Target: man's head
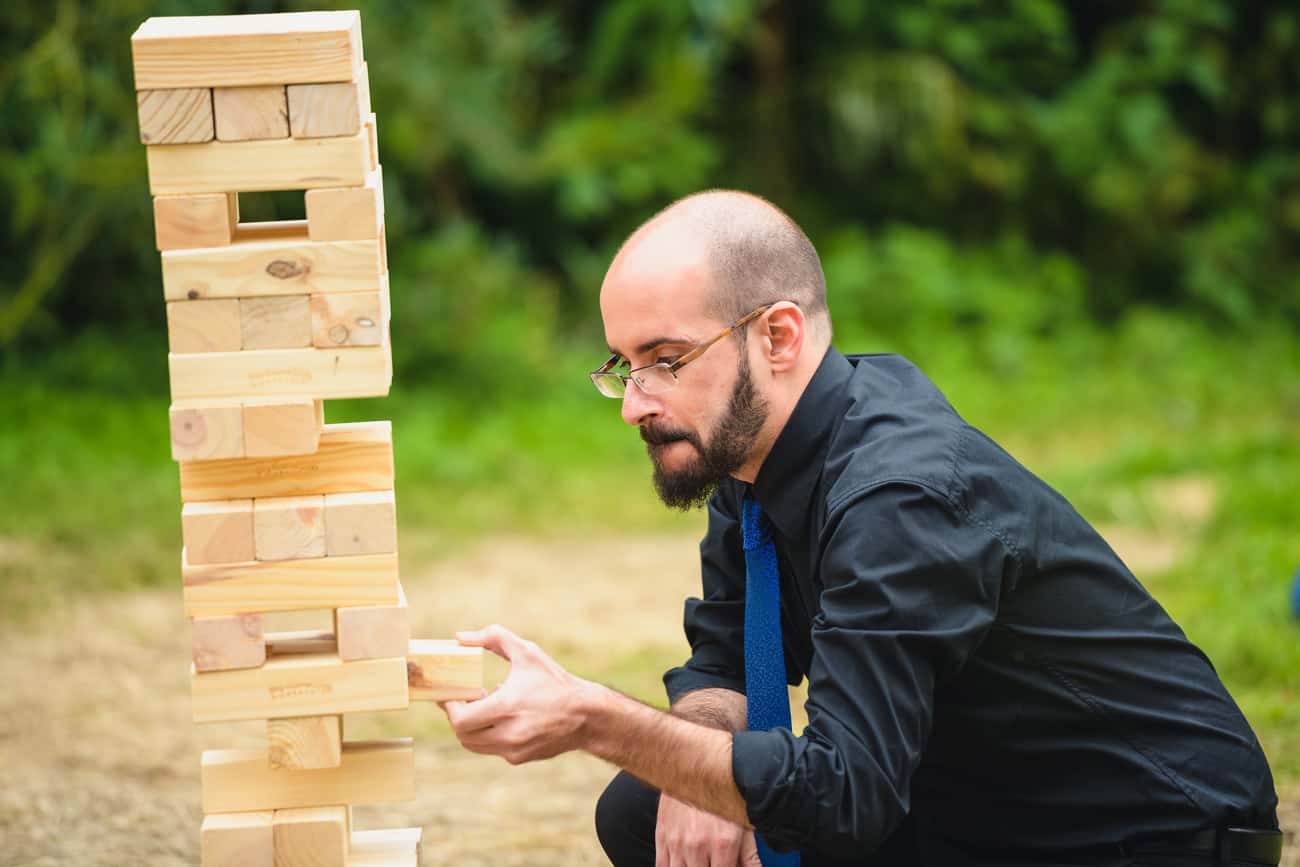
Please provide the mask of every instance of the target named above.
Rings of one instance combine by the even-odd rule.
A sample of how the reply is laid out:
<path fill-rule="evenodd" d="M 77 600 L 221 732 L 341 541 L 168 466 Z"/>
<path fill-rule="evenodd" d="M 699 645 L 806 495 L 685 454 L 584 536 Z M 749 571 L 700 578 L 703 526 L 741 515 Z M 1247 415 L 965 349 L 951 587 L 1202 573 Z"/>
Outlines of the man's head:
<path fill-rule="evenodd" d="M 703 503 L 724 475 L 752 479 L 829 344 L 831 330 L 825 297 L 825 281 L 815 249 L 797 225 L 779 209 L 759 197 L 732 191 L 708 191 L 678 201 L 646 222 L 625 242 L 607 272 L 601 291 L 601 305 L 608 345 L 634 369 L 662 361 L 672 363 L 759 307 L 770 305 L 761 315 L 681 368 L 677 386 L 650 394 L 630 383 L 623 398 L 623 419 L 639 427 L 654 464 L 656 489 L 667 504 L 684 508 Z"/>

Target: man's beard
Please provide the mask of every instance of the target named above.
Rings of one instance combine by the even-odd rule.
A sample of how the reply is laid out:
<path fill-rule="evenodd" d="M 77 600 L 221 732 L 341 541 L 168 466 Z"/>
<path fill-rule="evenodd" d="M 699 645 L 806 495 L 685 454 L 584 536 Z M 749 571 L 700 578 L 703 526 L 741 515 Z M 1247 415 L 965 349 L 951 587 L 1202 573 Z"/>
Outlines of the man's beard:
<path fill-rule="evenodd" d="M 653 465 L 653 484 L 660 498 L 667 506 L 685 511 L 705 505 L 721 481 L 745 462 L 768 415 L 768 405 L 755 389 L 751 377 L 747 358 L 742 350 L 737 380 L 730 397 L 726 411 L 705 444 L 693 431 L 643 425 L 640 431 Z M 664 446 L 683 440 L 695 448 L 697 455 L 682 468 L 672 471 L 665 469 L 658 454 Z"/>

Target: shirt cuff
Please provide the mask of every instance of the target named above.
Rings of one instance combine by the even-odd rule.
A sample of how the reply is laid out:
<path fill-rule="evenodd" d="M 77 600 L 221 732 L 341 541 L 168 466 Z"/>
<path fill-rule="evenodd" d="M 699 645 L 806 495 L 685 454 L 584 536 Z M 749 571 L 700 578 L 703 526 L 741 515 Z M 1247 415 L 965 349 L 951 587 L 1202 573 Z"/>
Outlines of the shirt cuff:
<path fill-rule="evenodd" d="M 800 808 L 801 799 L 792 797 L 797 778 L 795 771 L 795 735 L 785 728 L 763 731 L 744 731 L 733 734 L 732 771 L 735 783 L 746 804 L 748 818 L 756 830 L 772 848 L 778 851 L 789 851 L 806 842 L 807 831 L 815 817 L 802 815 L 812 804 L 805 803 Z"/>
<path fill-rule="evenodd" d="M 745 695 L 744 682 L 728 675 L 705 672 L 686 665 L 669 670 L 663 675 L 663 679 L 670 705 L 674 703 L 682 696 L 691 691 L 706 688 L 723 688 Z"/>

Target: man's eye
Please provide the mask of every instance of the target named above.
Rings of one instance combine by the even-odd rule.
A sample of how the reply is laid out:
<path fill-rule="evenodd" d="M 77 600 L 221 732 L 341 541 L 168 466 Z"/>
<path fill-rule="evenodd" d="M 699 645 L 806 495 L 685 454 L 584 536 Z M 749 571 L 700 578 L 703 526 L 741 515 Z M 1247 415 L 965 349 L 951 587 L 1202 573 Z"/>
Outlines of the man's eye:
<path fill-rule="evenodd" d="M 670 365 L 676 362 L 681 356 L 679 355 L 675 355 L 671 356 L 662 356 L 656 359 L 655 364 L 665 364 Z"/>

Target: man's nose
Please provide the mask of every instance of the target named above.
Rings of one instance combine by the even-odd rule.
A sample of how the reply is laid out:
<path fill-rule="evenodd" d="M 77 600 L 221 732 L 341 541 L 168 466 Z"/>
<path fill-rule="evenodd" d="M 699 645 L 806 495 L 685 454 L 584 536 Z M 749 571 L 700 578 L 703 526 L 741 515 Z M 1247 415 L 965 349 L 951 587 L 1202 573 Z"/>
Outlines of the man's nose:
<path fill-rule="evenodd" d="M 660 416 L 662 407 L 660 403 L 651 395 L 647 395 L 630 380 L 626 385 L 622 401 L 621 414 L 625 422 L 631 425 L 640 426 L 646 419 Z"/>

